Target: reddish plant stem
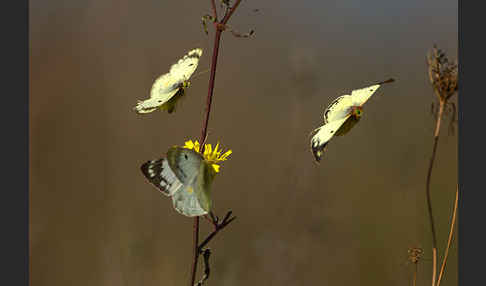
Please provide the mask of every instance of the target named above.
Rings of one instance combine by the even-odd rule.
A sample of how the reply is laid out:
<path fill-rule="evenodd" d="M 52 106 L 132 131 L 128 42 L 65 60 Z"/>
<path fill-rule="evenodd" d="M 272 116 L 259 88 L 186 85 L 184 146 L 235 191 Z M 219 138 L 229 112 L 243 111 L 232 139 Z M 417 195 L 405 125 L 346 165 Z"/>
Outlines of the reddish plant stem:
<path fill-rule="evenodd" d="M 221 22 L 221 24 L 225 25 L 228 21 L 229 19 L 232 15 L 241 2 L 241 0 L 238 0 L 230 10 L 229 13 L 226 14 Z"/>
<path fill-rule="evenodd" d="M 191 277 L 190 286 L 193 286 L 195 281 L 197 271 L 197 267 L 199 254 L 198 242 L 199 236 L 199 217 L 195 217 L 193 227 L 193 236 L 194 244 L 197 246 L 193 248 L 194 253 L 193 254 L 193 260 L 191 272 Z"/>
<path fill-rule="evenodd" d="M 210 114 L 215 78 L 217 61 L 218 55 L 221 36 L 222 30 L 217 28 L 216 26 L 215 40 L 214 44 L 210 76 L 208 92 L 206 106 L 205 118 L 203 126 L 201 133 L 201 142 L 205 141 Z M 204 151 L 205 145 L 204 144 L 200 146 L 202 154 Z"/>
<path fill-rule="evenodd" d="M 204 153 L 205 144 L 204 144 L 207 132 L 207 128 L 211 109 L 212 95 L 213 95 L 216 67 L 217 60 L 221 35 L 221 30 L 217 28 L 215 38 L 215 43 L 213 53 L 211 68 L 211 72 L 209 84 L 207 100 L 205 118 L 202 130 L 200 142 L 202 142 L 200 152 Z M 194 234 L 193 252 L 193 259 L 190 286 L 193 286 L 196 278 L 198 260 L 199 256 L 199 249 L 198 245 L 199 243 L 199 217 L 195 217 L 193 230 Z"/>
<path fill-rule="evenodd" d="M 231 214 L 231 210 L 227 215 L 226 217 L 221 224 L 217 224 L 216 222 L 215 229 L 198 247 L 199 251 L 200 254 L 202 252 L 204 247 L 213 239 L 216 234 L 224 228 L 235 219 L 237 218 L 235 217 L 230 218 Z"/>
<path fill-rule="evenodd" d="M 235 4 L 231 9 L 229 13 L 226 14 L 221 22 L 217 22 L 217 13 L 214 0 L 211 1 L 215 22 L 214 24 L 216 29 L 212 59 L 210 77 L 209 84 L 206 107 L 205 117 L 201 133 L 201 137 L 200 142 L 202 142 L 200 152 L 204 153 L 206 134 L 207 136 L 207 129 L 210 115 L 213 92 L 214 88 L 216 69 L 220 43 L 221 37 L 223 30 L 224 24 L 226 24 L 233 13 L 241 1 L 242 0 L 238 0 Z M 199 251 L 199 217 L 194 218 L 193 231 L 193 236 L 194 240 L 193 247 L 193 259 L 191 275 L 190 286 L 193 286 L 196 278 L 198 260 L 200 252 Z"/>
<path fill-rule="evenodd" d="M 216 7 L 215 0 L 211 0 L 211 3 L 213 11 L 213 16 L 215 21 L 218 21 L 217 9 Z"/>

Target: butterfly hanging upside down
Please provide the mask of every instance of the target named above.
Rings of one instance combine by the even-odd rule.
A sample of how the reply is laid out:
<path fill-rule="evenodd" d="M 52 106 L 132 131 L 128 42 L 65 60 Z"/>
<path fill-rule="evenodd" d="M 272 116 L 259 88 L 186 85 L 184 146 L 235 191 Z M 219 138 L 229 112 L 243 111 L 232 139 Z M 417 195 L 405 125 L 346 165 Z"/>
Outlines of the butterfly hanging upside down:
<path fill-rule="evenodd" d="M 343 95 L 334 100 L 327 108 L 324 112 L 324 125 L 314 130 L 312 134 L 314 134 L 311 140 L 311 150 L 317 163 L 321 160 L 322 156 L 325 151 L 330 140 L 335 136 L 342 136 L 349 132 L 359 121 L 362 115 L 363 111 L 362 107 L 364 104 L 382 84 L 393 82 L 395 79 L 390 79 L 368 87 L 352 91 L 351 95 Z"/>
<path fill-rule="evenodd" d="M 176 63 L 172 65 L 169 72 L 156 79 L 151 89 L 150 98 L 142 101 L 138 101 L 134 109 L 139 114 L 143 114 L 150 113 L 158 109 L 167 110 L 169 114 L 175 110 L 176 104 L 185 94 L 186 90 L 190 85 L 189 78 L 195 71 L 198 65 L 199 59 L 202 54 L 202 49 L 197 48 L 192 50 Z"/>

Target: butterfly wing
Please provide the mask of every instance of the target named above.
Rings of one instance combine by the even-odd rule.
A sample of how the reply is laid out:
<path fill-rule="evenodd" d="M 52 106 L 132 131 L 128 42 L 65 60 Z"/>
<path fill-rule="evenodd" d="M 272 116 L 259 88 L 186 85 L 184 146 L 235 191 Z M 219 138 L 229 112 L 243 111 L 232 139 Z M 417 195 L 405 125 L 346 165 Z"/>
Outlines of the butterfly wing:
<path fill-rule="evenodd" d="M 328 106 L 324 112 L 324 123 L 326 123 L 345 118 L 350 112 L 351 110 L 352 105 L 352 101 L 351 96 L 347 95 L 344 95 L 337 98 Z"/>
<path fill-rule="evenodd" d="M 170 98 L 167 102 L 160 107 L 161 110 L 168 110 L 166 111 L 170 114 L 175 111 L 178 103 L 182 101 L 186 92 L 186 88 L 184 87 L 183 87 L 179 89 L 175 95 Z"/>
<path fill-rule="evenodd" d="M 143 114 L 150 113 L 161 107 L 177 94 L 182 95 L 184 94 L 184 84 L 194 72 L 196 70 L 199 59 L 202 54 L 202 49 L 197 48 L 191 51 L 187 54 L 175 64 L 172 65 L 169 72 L 157 78 L 152 86 L 149 99 L 143 101 L 139 101 L 134 108 L 138 114 Z M 171 112 L 173 111 L 173 107 L 169 106 L 166 109 Z M 180 93 L 181 89 L 183 93 Z"/>
<path fill-rule="evenodd" d="M 315 130 L 315 135 L 311 139 L 311 149 L 316 161 L 319 162 L 321 159 L 323 154 L 327 147 L 328 143 L 350 116 L 350 114 L 344 118 L 335 120 L 327 123 L 320 127 Z"/>
<path fill-rule="evenodd" d="M 194 187 L 194 183 L 189 185 L 186 185 L 178 191 L 172 196 L 172 200 L 174 208 L 182 215 L 190 217 L 199 216 L 207 214 L 209 210 L 204 209 L 200 203 Z"/>
<path fill-rule="evenodd" d="M 353 105 L 358 106 L 363 106 L 376 91 L 380 86 L 380 84 L 375 84 L 377 85 L 374 85 L 352 91 L 351 96 L 353 104 Z"/>
<path fill-rule="evenodd" d="M 334 135 L 337 136 L 342 136 L 346 134 L 360 121 L 361 117 L 351 116 L 349 116 L 345 121 L 341 127 L 336 131 Z"/>
<path fill-rule="evenodd" d="M 194 73 L 198 65 L 199 60 L 202 54 L 202 49 L 197 48 L 192 50 L 181 59 L 175 64 L 171 66 L 170 71 L 171 76 L 180 80 L 181 82 L 189 80 L 190 76 Z"/>
<path fill-rule="evenodd" d="M 212 176 L 208 165 L 204 160 L 201 154 L 193 150 L 179 147 L 172 147 L 167 154 L 169 165 L 174 172 L 177 178 L 185 185 L 173 195 L 173 204 L 177 211 L 184 215 L 192 217 L 207 214 L 211 207 L 210 191 L 212 179 Z"/>
<path fill-rule="evenodd" d="M 156 80 L 152 86 L 149 99 L 142 101 L 138 101 L 137 105 L 134 108 L 138 114 L 144 114 L 152 112 L 164 104 L 177 93 L 182 86 L 182 82 L 179 82 L 176 78 L 172 77 L 170 73 L 168 73 L 161 76 Z"/>
<path fill-rule="evenodd" d="M 210 187 L 212 180 L 212 175 L 208 166 L 203 159 L 201 155 L 193 150 L 177 147 L 171 147 L 167 154 L 167 158 L 149 161 L 145 163 L 141 166 L 141 171 L 151 184 L 164 194 L 172 198 L 174 208 L 180 213 L 186 216 L 190 217 L 203 215 L 208 213 L 211 207 L 210 192 Z"/>
<path fill-rule="evenodd" d="M 176 175 L 171 169 L 168 164 L 168 160 L 164 158 L 156 160 L 148 161 L 141 166 L 141 170 L 144 175 L 152 185 L 153 185 L 160 191 L 167 196 L 171 196 L 179 190 L 183 185 Z"/>
<path fill-rule="evenodd" d="M 180 181 L 184 184 L 190 184 L 194 180 L 197 175 L 199 171 L 200 166 L 203 162 L 203 158 L 201 154 L 193 150 L 180 147 L 173 147 L 168 150 L 167 154 L 167 158 L 169 162 L 169 165 Z"/>
<path fill-rule="evenodd" d="M 376 91 L 382 84 L 394 82 L 395 81 L 392 77 L 390 79 L 380 82 L 374 85 L 369 86 L 361 89 L 353 90 L 351 96 L 353 100 L 353 105 L 358 106 L 363 106 L 366 102 Z"/>

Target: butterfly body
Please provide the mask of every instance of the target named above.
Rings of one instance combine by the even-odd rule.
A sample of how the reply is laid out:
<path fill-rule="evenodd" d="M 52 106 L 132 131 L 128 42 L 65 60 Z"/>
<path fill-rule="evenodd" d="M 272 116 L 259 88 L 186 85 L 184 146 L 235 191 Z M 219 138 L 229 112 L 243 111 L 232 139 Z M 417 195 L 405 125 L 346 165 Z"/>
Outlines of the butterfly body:
<path fill-rule="evenodd" d="M 150 113 L 158 109 L 167 110 L 170 114 L 175 110 L 175 106 L 178 100 L 184 96 L 186 90 L 190 84 L 189 79 L 196 69 L 200 58 L 202 54 L 202 49 L 198 48 L 192 50 L 176 63 L 172 65 L 169 72 L 157 78 L 152 86 L 149 99 L 138 102 L 134 109 L 139 114 L 143 114 Z"/>

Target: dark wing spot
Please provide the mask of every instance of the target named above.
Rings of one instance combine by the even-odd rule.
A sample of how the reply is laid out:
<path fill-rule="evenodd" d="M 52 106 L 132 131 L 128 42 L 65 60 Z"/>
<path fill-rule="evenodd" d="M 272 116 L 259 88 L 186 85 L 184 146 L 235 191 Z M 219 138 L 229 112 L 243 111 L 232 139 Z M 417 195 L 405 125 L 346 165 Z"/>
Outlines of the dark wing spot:
<path fill-rule="evenodd" d="M 195 64 L 192 63 L 187 66 L 193 66 Z"/>
<path fill-rule="evenodd" d="M 187 161 L 188 157 L 185 153 L 184 155 L 184 156 Z"/>
<path fill-rule="evenodd" d="M 199 59 L 199 55 L 196 53 L 194 53 L 189 55 L 188 54 L 187 58 L 194 58 Z"/>
<path fill-rule="evenodd" d="M 331 132 L 331 134 L 335 132 L 332 130 L 331 130 L 330 134 Z"/>

